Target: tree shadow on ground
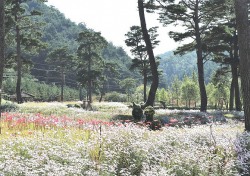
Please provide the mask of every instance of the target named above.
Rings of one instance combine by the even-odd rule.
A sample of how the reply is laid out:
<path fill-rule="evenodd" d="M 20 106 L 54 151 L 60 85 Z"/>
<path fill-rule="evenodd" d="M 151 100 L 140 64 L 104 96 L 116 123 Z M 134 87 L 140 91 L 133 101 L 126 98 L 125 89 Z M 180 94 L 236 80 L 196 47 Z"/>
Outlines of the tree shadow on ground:
<path fill-rule="evenodd" d="M 123 121 L 128 120 L 133 121 L 134 120 L 132 116 L 133 115 L 116 115 L 110 119 L 112 120 L 110 121 Z"/>

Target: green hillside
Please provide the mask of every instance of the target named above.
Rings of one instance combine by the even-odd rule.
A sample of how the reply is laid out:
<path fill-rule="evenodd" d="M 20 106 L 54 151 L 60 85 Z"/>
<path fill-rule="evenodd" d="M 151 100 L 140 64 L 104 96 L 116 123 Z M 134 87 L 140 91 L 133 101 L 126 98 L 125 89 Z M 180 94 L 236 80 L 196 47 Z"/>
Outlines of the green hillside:
<path fill-rule="evenodd" d="M 197 73 L 197 64 L 196 53 L 194 52 L 189 53 L 182 56 L 178 55 L 174 55 L 174 51 L 170 51 L 163 54 L 159 55 L 160 59 L 160 63 L 159 67 L 163 72 L 163 76 L 168 86 L 172 81 L 175 75 L 180 79 L 182 79 L 184 75 L 186 75 L 191 76 L 193 72 Z M 205 77 L 205 81 L 207 84 L 210 80 L 212 74 L 218 67 L 219 66 L 214 63 L 215 62 L 207 61 L 204 66 Z"/>
<path fill-rule="evenodd" d="M 79 33 L 84 30 L 88 30 L 84 24 L 77 24 L 65 18 L 64 14 L 59 11 L 53 7 L 50 7 L 44 4 L 39 4 L 35 2 L 30 2 L 29 5 L 30 11 L 34 8 L 37 9 L 43 13 L 43 15 L 35 18 L 34 20 L 39 21 L 44 23 L 43 30 L 43 35 L 42 40 L 47 43 L 47 48 L 39 53 L 37 56 L 32 57 L 32 61 L 34 66 L 31 70 L 32 75 L 34 75 L 39 81 L 43 81 L 47 83 L 51 83 L 60 84 L 60 73 L 54 71 L 54 65 L 48 65 L 45 61 L 48 55 L 53 49 L 58 48 L 63 46 L 67 46 L 72 54 L 75 54 L 78 46 L 76 39 Z M 119 68 L 120 76 L 119 80 L 127 77 L 135 77 L 133 73 L 128 69 L 131 62 L 131 59 L 123 49 L 124 48 L 114 46 L 112 43 L 108 43 L 108 46 L 104 50 L 102 55 L 105 60 L 112 61 L 118 64 Z M 71 72 L 66 74 L 66 85 L 75 86 L 77 85 L 75 73 L 73 69 Z M 115 81 L 110 79 L 110 88 L 116 90 L 120 87 L 114 82 Z"/>
<path fill-rule="evenodd" d="M 56 85 L 61 84 L 61 74 L 56 70 L 56 66 L 45 62 L 46 59 L 49 53 L 55 49 L 64 46 L 68 46 L 70 54 L 76 54 L 78 44 L 76 40 L 79 33 L 84 30 L 90 30 L 83 24 L 77 24 L 66 18 L 63 13 L 53 7 L 31 1 L 27 4 L 30 11 L 34 9 L 42 12 L 41 16 L 33 17 L 33 20 L 44 24 L 40 27 L 42 34 L 42 41 L 47 44 L 46 49 L 41 50 L 37 55 L 25 56 L 32 61 L 32 65 L 29 69 L 32 75 L 40 82 Z M 163 72 L 159 84 L 161 88 L 170 85 L 175 75 L 177 75 L 181 80 L 184 75 L 192 75 L 193 72 L 197 73 L 196 56 L 195 51 L 182 56 L 174 55 L 173 50 L 160 55 L 160 63 L 159 67 Z M 108 78 L 108 91 L 120 91 L 119 83 L 118 82 L 128 77 L 137 79 L 137 86 L 142 84 L 142 78 L 138 72 L 129 70 L 131 63 L 131 59 L 122 47 L 117 47 L 110 42 L 106 48 L 102 51 L 102 57 L 107 61 L 115 62 L 118 66 L 119 77 L 115 78 L 111 74 Z M 67 86 L 76 88 L 78 85 L 75 67 L 70 72 L 66 73 L 65 81 Z M 215 63 L 207 61 L 205 65 L 205 81 L 208 82 L 213 72 L 217 67 Z"/>

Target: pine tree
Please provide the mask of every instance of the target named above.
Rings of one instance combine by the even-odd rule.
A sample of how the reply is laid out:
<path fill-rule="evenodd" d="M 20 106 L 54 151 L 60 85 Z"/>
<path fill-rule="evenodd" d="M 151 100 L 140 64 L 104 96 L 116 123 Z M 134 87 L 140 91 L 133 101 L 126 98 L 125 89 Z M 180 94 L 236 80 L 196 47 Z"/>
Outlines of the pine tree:
<path fill-rule="evenodd" d="M 223 10 L 224 10 L 222 4 L 224 4 L 224 0 L 181 0 L 177 2 L 173 0 L 148 0 L 147 7 L 151 10 L 158 10 L 160 22 L 166 26 L 170 24 L 180 25 L 185 28 L 183 32 L 175 32 L 171 31 L 168 35 L 176 41 L 182 41 L 188 38 L 194 39 L 193 41 L 178 48 L 175 54 L 183 54 L 191 51 L 196 50 L 197 57 L 198 77 L 199 86 L 200 92 L 201 104 L 200 111 L 207 111 L 207 97 L 204 79 L 204 64 L 206 57 L 206 53 L 204 53 L 202 48 L 204 43 L 203 39 L 205 33 L 222 14 Z"/>
<path fill-rule="evenodd" d="M 249 8 L 250 4 L 248 0 L 236 0 L 235 2 L 236 16 L 236 20 L 238 32 L 239 49 L 240 57 L 240 66 L 241 82 L 243 98 L 244 111 L 245 121 L 245 130 L 250 131 L 250 68 L 250 61 L 249 63 L 250 57 L 250 48 L 249 43 L 250 39 L 249 20 Z"/>
<path fill-rule="evenodd" d="M 125 79 L 121 81 L 120 80 L 120 85 L 122 89 L 124 89 L 127 95 L 127 101 L 129 102 L 131 98 L 132 93 L 135 91 L 136 85 L 136 80 L 132 78 L 127 78 Z"/>
<path fill-rule="evenodd" d="M 211 55 L 212 60 L 225 66 L 223 69 L 226 71 L 223 73 L 221 68 L 220 73 L 227 75 L 227 72 L 231 72 L 231 77 L 232 77 L 231 81 L 230 96 L 229 110 L 233 110 L 234 104 L 235 101 L 235 108 L 237 111 L 241 111 L 241 107 L 240 94 L 238 78 L 239 73 L 238 68 L 239 64 L 238 47 L 238 43 L 236 27 L 235 15 L 234 4 L 233 0 L 228 0 L 223 6 L 225 7 L 224 11 L 224 16 L 213 25 L 210 30 L 206 31 L 204 40 L 203 51 L 207 53 L 207 55 Z"/>
<path fill-rule="evenodd" d="M 138 0 L 139 18 L 140 16 L 141 30 L 142 28 L 143 37 L 145 41 L 147 52 L 149 59 L 150 67 L 152 75 L 152 81 L 149 93 L 148 98 L 145 104 L 144 103 L 144 107 L 151 106 L 153 106 L 155 99 L 155 95 L 158 87 L 159 81 L 159 76 L 158 74 L 156 60 L 154 55 L 153 48 L 147 28 L 144 11 L 144 0 Z"/>
<path fill-rule="evenodd" d="M 53 64 L 60 73 L 61 75 L 61 101 L 64 101 L 64 93 L 65 77 L 65 73 L 73 68 L 74 64 L 75 64 L 74 59 L 74 55 L 70 54 L 69 53 L 68 49 L 65 45 L 64 47 L 58 48 L 48 54 L 48 58 L 46 60 L 49 64 Z"/>
<path fill-rule="evenodd" d="M 78 72 L 79 80 L 82 84 L 87 86 L 87 97 L 90 103 L 92 103 L 92 96 L 93 86 L 94 82 L 98 80 L 98 78 L 100 78 L 102 74 L 102 61 L 101 52 L 107 45 L 107 41 L 100 35 L 102 34 L 98 32 L 88 31 L 84 31 L 80 33 L 79 34 L 77 40 L 79 44 L 78 51 L 77 49 L 78 61 Z"/>
<path fill-rule="evenodd" d="M 103 98 L 103 97 L 107 92 L 109 87 L 109 83 L 110 79 L 114 80 L 116 84 L 118 81 L 117 77 L 121 75 L 120 74 L 118 70 L 119 66 L 117 63 L 111 61 L 107 61 L 103 60 L 102 63 L 102 71 L 101 75 L 99 79 L 99 83 L 97 83 L 97 85 L 99 89 L 101 96 L 99 100 L 99 102 L 101 102 Z"/>
<path fill-rule="evenodd" d="M 124 35 L 128 38 L 125 41 L 126 45 L 132 49 L 130 50 L 134 57 L 132 60 L 132 65 L 131 63 L 130 69 L 133 70 L 138 69 L 140 73 L 143 77 L 144 93 L 144 102 L 146 102 L 147 98 L 147 93 L 146 89 L 148 80 L 151 75 L 150 63 L 149 62 L 147 51 L 145 42 L 143 38 L 143 34 L 140 26 L 133 26 L 129 29 L 131 30 L 126 34 Z M 157 27 L 153 27 L 148 30 L 148 31 L 151 41 L 153 48 L 155 48 L 155 46 L 159 44 L 159 41 L 155 39 L 158 36 L 157 31 Z"/>
<path fill-rule="evenodd" d="M 191 101 L 196 101 L 199 95 L 199 90 L 197 89 L 199 89 L 196 83 L 196 80 L 194 80 L 188 77 L 185 77 L 182 83 L 181 88 L 182 94 L 181 92 L 182 100 L 183 98 L 186 102 L 186 107 L 187 105 L 190 109 L 191 103 Z"/>
<path fill-rule="evenodd" d="M 21 94 L 21 89 L 22 69 L 24 60 L 24 56 L 22 56 L 22 49 L 28 51 L 35 52 L 33 51 L 41 47 L 44 47 L 44 43 L 43 43 L 38 39 L 42 36 L 41 35 L 37 27 L 37 26 L 41 25 L 34 22 L 32 22 L 31 18 L 38 15 L 42 15 L 39 11 L 35 10 L 33 10 L 29 12 L 27 8 L 24 7 L 28 4 L 25 3 L 31 0 L 10 0 L 12 1 L 8 1 L 8 6 L 11 8 L 10 13 L 8 13 L 8 18 L 10 22 L 10 23 L 7 24 L 10 26 L 14 26 L 15 30 L 16 50 L 17 73 L 17 79 L 16 92 L 17 100 L 18 104 L 23 102 Z M 42 3 L 46 1 L 44 0 L 37 0 Z"/>
<path fill-rule="evenodd" d="M 181 81 L 177 78 L 179 77 L 175 76 L 173 81 L 171 87 L 173 94 L 173 99 L 177 100 L 176 101 L 176 106 L 179 106 L 179 102 L 181 95 Z"/>

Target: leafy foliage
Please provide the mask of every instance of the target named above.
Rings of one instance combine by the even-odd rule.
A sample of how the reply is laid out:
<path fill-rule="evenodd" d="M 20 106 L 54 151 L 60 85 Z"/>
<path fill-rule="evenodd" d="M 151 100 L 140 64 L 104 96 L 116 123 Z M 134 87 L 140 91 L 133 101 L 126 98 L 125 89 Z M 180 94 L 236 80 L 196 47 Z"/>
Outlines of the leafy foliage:
<path fill-rule="evenodd" d="M 18 107 L 16 104 L 9 102 L 4 102 L 6 103 L 2 103 L 0 106 L 0 111 L 3 112 L 8 112 L 15 111 L 19 108 Z"/>
<path fill-rule="evenodd" d="M 131 96 L 135 90 L 136 86 L 136 80 L 131 78 L 127 78 L 125 79 L 120 82 L 120 86 L 124 89 L 126 94 L 127 94 L 128 100 L 129 102 L 131 97 Z"/>
<path fill-rule="evenodd" d="M 35 96 L 35 100 L 40 101 L 57 101 L 59 100 L 60 92 L 60 88 L 57 86 L 52 84 L 48 85 L 49 84 L 41 83 L 37 82 L 37 79 L 35 79 L 30 75 L 26 75 L 23 77 L 22 90 L 23 91 L 29 93 Z M 15 90 L 16 80 L 10 77 L 10 78 L 5 79 L 3 83 L 3 88 L 5 92 L 6 93 L 10 95 L 15 94 Z M 64 98 L 66 100 L 75 100 L 79 98 L 79 92 L 76 90 L 66 86 L 64 89 L 65 89 Z"/>
<path fill-rule="evenodd" d="M 34 66 L 31 70 L 34 76 L 41 81 L 45 81 L 49 83 L 60 82 L 61 76 L 54 72 L 50 71 L 54 66 L 45 62 L 45 58 L 48 58 L 48 54 L 55 50 L 57 48 L 68 47 L 68 55 L 74 54 L 78 47 L 78 43 L 76 40 L 79 33 L 85 30 L 90 31 L 83 23 L 76 24 L 68 19 L 58 10 L 53 7 L 49 7 L 44 4 L 39 4 L 34 1 L 29 2 L 29 10 L 36 8 L 43 13 L 43 15 L 35 18 L 34 20 L 41 22 L 45 24 L 42 28 L 43 31 L 42 36 L 42 40 L 48 44 L 47 48 L 32 59 Z M 128 69 L 131 62 L 130 57 L 126 53 L 123 48 L 114 46 L 112 43 L 108 43 L 102 52 L 101 55 L 104 59 L 113 62 L 119 66 L 120 70 L 120 74 L 117 79 L 122 79 L 125 77 L 135 77 L 139 75 L 134 76 L 132 72 Z M 75 87 L 77 86 L 76 82 L 77 76 L 75 71 L 66 74 L 66 80 L 67 85 Z M 119 87 L 114 79 L 109 79 L 108 82 L 110 86 L 108 90 L 117 90 Z M 73 80 L 71 81 L 67 81 L 68 80 Z"/>
<path fill-rule="evenodd" d="M 188 106 L 190 109 L 190 102 L 193 101 L 197 101 L 199 97 L 199 88 L 197 82 L 194 81 L 187 77 L 186 77 L 183 82 L 181 87 L 182 91 L 182 99 L 186 101 L 187 103 L 188 101 Z"/>
<path fill-rule="evenodd" d="M 105 99 L 106 101 L 111 102 L 126 102 L 127 100 L 127 96 L 124 94 L 123 94 L 116 92 L 110 92 L 106 94 Z"/>
<path fill-rule="evenodd" d="M 143 32 L 140 26 L 133 26 L 131 28 L 130 26 L 130 31 L 126 34 L 124 35 L 128 38 L 125 41 L 126 45 L 132 49 L 130 50 L 134 57 L 132 60 L 132 63 L 130 67 L 130 70 L 138 70 L 140 74 L 141 74 L 143 78 L 144 90 L 144 102 L 146 102 L 147 98 L 146 91 L 146 87 L 149 79 L 152 79 L 152 75 L 150 65 L 150 61 L 149 61 L 147 49 L 146 44 L 143 37 Z M 153 27 L 148 30 L 152 46 L 154 49 L 159 43 L 160 42 L 156 39 L 158 35 L 157 32 L 157 27 Z"/>
<path fill-rule="evenodd" d="M 179 79 L 181 79 L 185 76 L 183 75 L 191 76 L 194 71 L 197 72 L 196 61 L 197 63 L 197 57 L 195 52 L 191 52 L 184 55 L 183 56 L 179 55 L 174 55 L 174 52 L 170 51 L 158 56 L 161 58 L 160 61 L 159 67 L 163 72 L 163 77 L 164 81 L 166 81 L 168 87 L 169 87 L 174 79 L 175 74 Z M 212 74 L 215 72 L 218 67 L 215 62 L 208 61 L 205 63 L 204 74 L 205 82 L 207 83 L 211 81 Z"/>
<path fill-rule="evenodd" d="M 92 90 L 95 86 L 100 78 L 102 78 L 102 66 L 103 60 L 100 54 L 103 49 L 107 44 L 107 41 L 103 38 L 99 32 L 84 31 L 80 33 L 77 39 L 79 46 L 77 50 L 78 62 L 78 71 L 79 69 L 78 75 L 78 79 L 79 81 L 82 85 L 86 86 L 88 94 L 87 93 L 88 99 L 91 103 L 92 101 Z"/>

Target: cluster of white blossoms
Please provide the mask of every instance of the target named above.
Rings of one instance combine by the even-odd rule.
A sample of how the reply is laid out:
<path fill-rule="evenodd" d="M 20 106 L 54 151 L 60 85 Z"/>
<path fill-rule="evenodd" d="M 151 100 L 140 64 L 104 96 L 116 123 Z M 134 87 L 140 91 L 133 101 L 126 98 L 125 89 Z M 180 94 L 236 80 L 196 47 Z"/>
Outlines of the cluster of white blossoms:
<path fill-rule="evenodd" d="M 138 175 L 147 176 L 151 175 L 160 176 L 172 175 L 185 176 L 198 175 L 202 176 L 213 175 L 223 176 L 238 175 L 238 160 L 235 142 L 239 138 L 237 134 L 241 134 L 243 130 L 242 124 L 209 125 L 196 126 L 191 128 L 174 128 L 170 127 L 157 131 L 151 131 L 144 127 L 138 126 L 128 122 L 126 125 L 112 126 L 101 126 L 98 128 L 81 130 L 63 129 L 59 131 L 42 132 L 36 131 L 30 136 L 11 136 L 0 141 L 0 175 L 28 175 L 32 176 L 47 175 L 85 175 Z"/>
<path fill-rule="evenodd" d="M 114 107 L 119 108 L 119 107 L 123 108 L 127 108 L 127 107 L 124 103 L 116 102 L 94 102 L 94 105 L 104 107 L 102 106 Z"/>
<path fill-rule="evenodd" d="M 243 133 L 238 135 L 235 143 L 235 147 L 237 154 L 237 159 L 238 157 L 237 163 L 238 167 L 240 170 L 242 175 L 250 175 L 250 134 L 249 132 L 245 132 Z"/>

